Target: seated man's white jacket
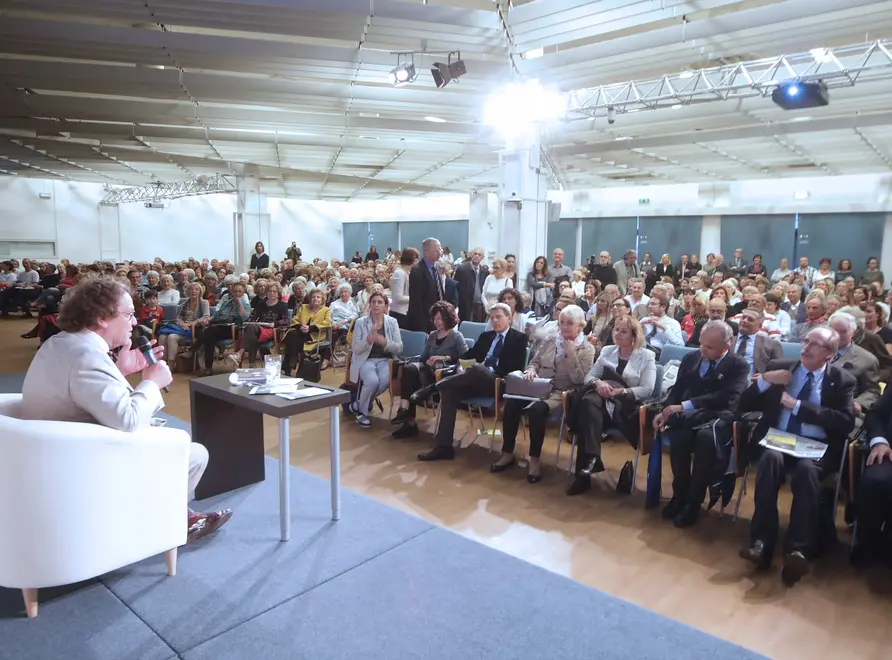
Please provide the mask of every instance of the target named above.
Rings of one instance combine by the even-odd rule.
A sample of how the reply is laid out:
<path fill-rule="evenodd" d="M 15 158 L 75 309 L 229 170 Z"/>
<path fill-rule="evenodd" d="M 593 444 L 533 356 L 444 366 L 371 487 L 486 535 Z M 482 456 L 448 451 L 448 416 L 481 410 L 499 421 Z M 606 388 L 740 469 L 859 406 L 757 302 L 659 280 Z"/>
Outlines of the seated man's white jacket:
<path fill-rule="evenodd" d="M 23 384 L 22 419 L 97 423 L 120 431 L 131 432 L 141 427 L 150 425 L 152 416 L 164 406 L 160 390 L 154 382 L 145 380 L 135 388 L 131 387 L 108 353 L 110 348 L 105 340 L 93 331 L 86 330 L 76 333 L 62 332 L 48 340 L 40 349 L 31 364 Z"/>

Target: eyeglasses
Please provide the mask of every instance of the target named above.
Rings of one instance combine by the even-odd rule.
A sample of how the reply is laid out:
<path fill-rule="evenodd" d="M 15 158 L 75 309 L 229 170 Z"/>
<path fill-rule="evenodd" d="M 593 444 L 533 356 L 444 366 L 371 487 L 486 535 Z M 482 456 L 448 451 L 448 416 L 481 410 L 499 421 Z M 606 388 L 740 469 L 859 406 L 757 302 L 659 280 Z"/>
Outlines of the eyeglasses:
<path fill-rule="evenodd" d="M 134 311 L 131 311 L 127 312 L 121 312 L 120 314 L 131 321 L 136 319 Z"/>

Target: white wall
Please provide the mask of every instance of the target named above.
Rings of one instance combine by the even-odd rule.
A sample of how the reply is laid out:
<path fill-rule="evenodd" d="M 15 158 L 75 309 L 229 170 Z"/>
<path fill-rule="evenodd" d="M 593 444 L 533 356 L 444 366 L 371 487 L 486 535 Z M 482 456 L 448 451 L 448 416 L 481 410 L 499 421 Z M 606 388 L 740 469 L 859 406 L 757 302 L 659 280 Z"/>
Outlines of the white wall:
<path fill-rule="evenodd" d="M 99 259 L 151 260 L 156 257 L 172 260 L 193 256 L 197 258 L 234 258 L 233 214 L 238 206 L 235 194 L 215 194 L 168 200 L 164 209 L 148 209 L 141 203 L 100 206 L 104 190 L 100 184 L 58 181 L 9 176 L 0 178 L 0 240 L 55 241 L 57 258 L 64 257 L 76 262 L 88 262 Z M 270 199 L 271 230 L 267 248 L 275 260 L 283 257 L 285 248 L 293 240 L 298 242 L 307 256 L 340 255 L 342 247 L 339 213 L 317 205 L 325 203 Z M 40 199 L 39 193 L 50 193 L 50 199 Z"/>

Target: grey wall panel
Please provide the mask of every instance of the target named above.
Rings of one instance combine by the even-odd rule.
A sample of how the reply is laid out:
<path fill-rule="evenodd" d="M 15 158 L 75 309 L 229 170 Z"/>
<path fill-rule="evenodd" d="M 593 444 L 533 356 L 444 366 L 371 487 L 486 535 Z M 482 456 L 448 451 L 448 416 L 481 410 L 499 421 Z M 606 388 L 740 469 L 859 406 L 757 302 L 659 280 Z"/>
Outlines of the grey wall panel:
<path fill-rule="evenodd" d="M 795 216 L 790 214 L 783 215 L 743 215 L 721 216 L 721 248 L 727 262 L 733 258 L 735 248 L 742 248 L 746 259 L 751 260 L 753 255 L 758 253 L 763 255 L 763 261 L 769 276 L 777 268 L 782 257 L 791 259 L 793 253 Z M 706 255 L 700 255 L 701 263 L 706 264 Z"/>
<path fill-rule="evenodd" d="M 371 231 L 370 244 L 375 245 L 379 254 L 385 254 L 386 248 L 390 247 L 395 250 L 398 246 L 399 223 L 395 222 L 374 222 L 370 224 Z"/>
<path fill-rule="evenodd" d="M 359 250 L 363 258 L 368 250 L 369 244 L 368 236 L 369 234 L 369 225 L 365 222 L 359 223 L 343 223 L 343 232 L 344 258 L 350 261 L 355 251 Z"/>
<path fill-rule="evenodd" d="M 885 218 L 883 213 L 842 213 L 838 214 L 801 214 L 799 220 L 799 239 L 797 247 L 797 257 L 807 256 L 810 264 L 817 268 L 821 258 L 826 256 L 832 259 L 832 268 L 836 270 L 839 260 L 846 258 L 852 259 L 854 273 L 859 274 L 864 270 L 867 259 L 872 256 L 879 258 L 882 253 Z"/>
<path fill-rule="evenodd" d="M 624 252 L 636 247 L 637 227 L 637 217 L 626 217 L 624 218 L 581 218 L 582 228 L 582 252 L 581 259 L 584 263 L 591 254 L 597 257 L 600 252 L 605 250 L 609 252 L 614 263 L 621 260 Z"/>
<path fill-rule="evenodd" d="M 677 217 L 641 217 L 638 235 L 639 241 L 638 245 L 639 260 L 645 252 L 651 252 L 653 262 L 658 263 L 662 254 L 669 254 L 672 264 L 678 263 L 681 254 L 697 253 L 700 249 L 702 217 L 698 216 L 679 216 Z"/>
<path fill-rule="evenodd" d="M 424 239 L 430 237 L 437 238 L 443 247 L 448 246 L 454 257 L 458 256 L 461 250 L 468 250 L 468 220 L 450 221 L 406 222 L 400 223 L 401 247 L 414 247 L 421 252 L 421 245 Z"/>
<path fill-rule="evenodd" d="M 576 250 L 576 233 L 578 222 L 577 218 L 549 223 L 547 229 L 547 250 L 546 257 L 551 263 L 551 255 L 554 249 L 559 248 L 563 249 L 565 254 L 565 262 L 572 267 L 579 265 L 580 256 L 575 254 Z M 524 266 L 528 270 L 532 267 L 532 263 Z M 586 257 L 582 257 L 582 263 L 584 263 Z"/>

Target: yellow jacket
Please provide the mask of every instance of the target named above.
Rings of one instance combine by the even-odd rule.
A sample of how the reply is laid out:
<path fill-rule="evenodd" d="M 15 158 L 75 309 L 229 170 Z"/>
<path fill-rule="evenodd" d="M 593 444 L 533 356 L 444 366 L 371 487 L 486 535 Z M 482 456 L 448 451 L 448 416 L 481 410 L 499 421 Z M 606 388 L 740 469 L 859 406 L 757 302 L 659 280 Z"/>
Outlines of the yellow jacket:
<path fill-rule="evenodd" d="M 311 352 L 315 349 L 317 344 L 327 338 L 327 331 L 332 325 L 330 309 L 326 306 L 320 307 L 315 313 L 311 312 L 309 304 L 302 304 L 293 319 L 289 331 L 302 325 L 310 326 L 310 341 L 304 344 L 305 352 Z"/>

